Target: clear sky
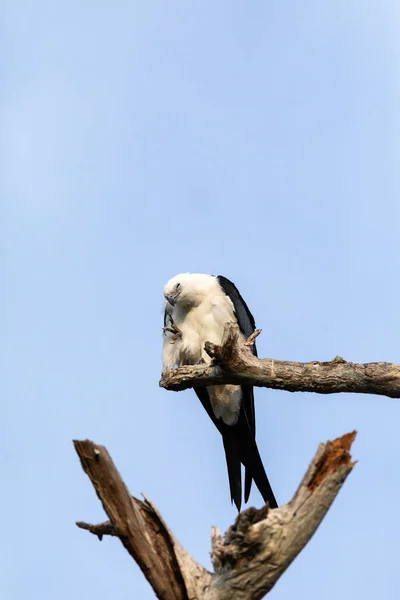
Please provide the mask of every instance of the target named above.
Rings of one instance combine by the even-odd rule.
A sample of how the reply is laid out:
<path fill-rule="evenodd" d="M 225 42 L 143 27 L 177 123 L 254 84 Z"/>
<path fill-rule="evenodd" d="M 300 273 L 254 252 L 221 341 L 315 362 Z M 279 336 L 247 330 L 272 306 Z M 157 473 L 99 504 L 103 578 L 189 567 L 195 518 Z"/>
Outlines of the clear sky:
<path fill-rule="evenodd" d="M 399 275 L 400 261 L 400 110 L 400 11 L 395 0 L 263 1 L 50 1 L 5 0 L 2 7 L 1 166 L 1 321 L 2 325 L 0 451 L 2 535 L 0 545 L 0 597 L 5 600 L 151 599 L 154 595 L 138 568 L 115 538 L 101 542 L 75 527 L 74 520 L 103 521 L 103 510 L 73 450 L 72 439 L 90 438 L 107 447 L 134 496 L 143 492 L 154 502 L 180 541 L 200 562 L 210 567 L 210 527 L 217 524 L 224 531 L 234 519 L 221 440 L 192 391 L 177 394 L 159 389 L 163 286 L 172 275 L 184 271 L 224 274 L 237 284 L 264 332 L 258 341 L 259 355 L 298 361 L 329 360 L 338 354 L 351 361 L 400 361 Z M 400 401 L 371 396 L 294 394 L 256 389 L 258 445 L 279 503 L 289 501 L 319 443 L 357 428 L 353 457 L 359 461 L 316 535 L 271 592 L 271 598 L 397 599 L 400 582 L 398 561 L 400 474 Z M 254 490 L 250 503 L 260 507 L 261 498 Z"/>

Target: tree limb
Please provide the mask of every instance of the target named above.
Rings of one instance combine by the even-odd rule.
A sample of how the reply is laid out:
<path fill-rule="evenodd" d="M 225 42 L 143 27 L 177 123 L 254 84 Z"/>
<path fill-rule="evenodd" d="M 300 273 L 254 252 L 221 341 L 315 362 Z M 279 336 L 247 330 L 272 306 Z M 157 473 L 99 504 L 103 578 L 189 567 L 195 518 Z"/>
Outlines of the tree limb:
<path fill-rule="evenodd" d="M 359 364 L 348 362 L 339 356 L 328 362 L 312 362 L 304 363 L 270 359 L 271 358 L 259 359 L 252 354 L 250 347 L 259 331 L 255 332 L 247 341 L 243 341 L 236 324 L 228 323 L 225 328 L 223 340 L 220 346 L 206 341 L 205 350 L 213 360 L 211 365 L 186 366 L 163 372 L 160 382 L 160 386 L 169 390 L 178 391 L 200 385 L 245 384 L 289 391 L 315 392 L 325 394 L 343 392 L 377 394 L 400 399 L 400 365 L 382 362 Z"/>
<path fill-rule="evenodd" d="M 211 575 L 193 559 L 182 547 L 169 530 L 156 509 L 148 499 L 142 501 L 131 496 L 119 473 L 105 447 L 99 446 L 88 440 L 83 441 L 73 441 L 83 469 L 90 479 L 109 519 L 111 527 L 129 553 L 137 563 L 152 587 L 157 597 L 163 600 L 185 600 L 202 598 L 203 587 L 207 582 Z M 105 523 L 95 526 L 85 524 L 85 528 L 98 536 L 98 530 L 105 527 Z M 77 524 L 82 528 L 82 523 Z"/>
<path fill-rule="evenodd" d="M 104 535 L 117 536 L 118 535 L 114 527 L 109 520 L 100 524 L 94 525 L 81 521 L 76 522 L 76 524 L 79 528 L 86 530 L 98 537 L 101 542 Z"/>
<path fill-rule="evenodd" d="M 193 559 L 173 536 L 155 507 L 146 498 L 143 502 L 131 496 L 106 449 L 88 440 L 74 443 L 83 468 L 90 479 L 110 520 L 99 525 L 90 525 L 79 521 L 78 526 L 97 535 L 116 535 L 140 567 L 159 599 L 167 600 L 259 600 L 270 590 L 315 532 L 353 467 L 349 451 L 355 436 L 355 431 L 325 444 L 321 444 L 298 489 L 293 498 L 288 504 L 272 510 L 265 506 L 259 510 L 251 508 L 239 514 L 233 526 L 222 537 L 215 527 L 212 533 L 212 561 L 215 573 L 210 573 Z"/>
<path fill-rule="evenodd" d="M 326 444 L 321 444 L 298 489 L 290 503 L 277 509 L 267 511 L 265 507 L 260 510 L 251 508 L 241 513 L 234 524 L 226 533 L 223 539 L 214 533 L 213 540 L 212 560 L 215 572 L 207 600 L 259 600 L 270 591 L 279 578 L 307 543 L 315 532 L 354 465 L 351 461 L 349 451 L 356 434 L 353 432 Z"/>

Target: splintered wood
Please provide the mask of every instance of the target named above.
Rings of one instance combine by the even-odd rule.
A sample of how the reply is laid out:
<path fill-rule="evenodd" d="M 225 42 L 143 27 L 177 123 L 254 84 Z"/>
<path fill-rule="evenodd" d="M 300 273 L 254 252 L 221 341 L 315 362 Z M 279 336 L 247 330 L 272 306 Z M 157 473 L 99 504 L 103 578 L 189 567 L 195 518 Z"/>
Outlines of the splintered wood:
<path fill-rule="evenodd" d="M 356 436 L 356 431 L 344 435 L 336 440 L 327 442 L 323 453 L 316 465 L 315 471 L 307 487 L 312 491 L 316 489 L 326 478 L 329 473 L 335 471 L 340 467 L 344 465 L 352 467 L 357 463 L 351 461 L 351 457 L 349 451 Z"/>

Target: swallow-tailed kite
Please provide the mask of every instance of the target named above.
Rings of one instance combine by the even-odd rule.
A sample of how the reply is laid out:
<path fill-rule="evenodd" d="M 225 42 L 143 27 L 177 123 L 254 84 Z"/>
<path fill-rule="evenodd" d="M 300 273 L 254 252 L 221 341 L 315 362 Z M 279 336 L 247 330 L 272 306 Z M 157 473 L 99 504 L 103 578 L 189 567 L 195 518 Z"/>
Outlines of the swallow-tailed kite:
<path fill-rule="evenodd" d="M 211 360 L 204 350 L 205 341 L 221 344 L 225 324 L 230 321 L 236 321 L 244 339 L 255 331 L 255 321 L 240 293 L 234 284 L 223 276 L 185 273 L 176 276 L 169 280 L 164 288 L 165 303 L 164 324 L 163 365 L 164 370 Z M 278 506 L 260 457 L 255 438 L 255 417 L 253 387 L 249 385 L 219 385 L 215 386 L 199 386 L 194 388 L 198 397 L 214 424 L 222 435 L 227 465 L 231 498 L 240 512 L 242 493 L 241 464 L 245 466 L 245 478 L 244 501 L 248 500 L 253 479 L 264 499 L 272 509 Z M 257 355 L 255 344 L 252 351 Z"/>

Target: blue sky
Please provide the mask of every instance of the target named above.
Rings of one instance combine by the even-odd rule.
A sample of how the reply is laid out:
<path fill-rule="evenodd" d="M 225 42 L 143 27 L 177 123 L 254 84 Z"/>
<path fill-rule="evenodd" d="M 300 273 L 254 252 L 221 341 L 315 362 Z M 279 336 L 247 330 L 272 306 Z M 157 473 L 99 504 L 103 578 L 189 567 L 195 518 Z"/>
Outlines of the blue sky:
<path fill-rule="evenodd" d="M 74 527 L 75 520 L 103 521 L 103 510 L 74 453 L 71 440 L 89 438 L 107 447 L 134 496 L 143 492 L 154 502 L 175 534 L 196 559 L 209 567 L 210 526 L 228 527 L 233 519 L 221 439 L 191 391 L 177 394 L 159 389 L 163 284 L 182 270 L 226 275 L 237 284 L 264 332 L 258 341 L 259 355 L 292 360 L 328 360 L 339 354 L 352 361 L 399 361 L 400 178 L 399 173 L 400 39 L 399 8 L 393 0 L 367 1 L 172 2 L 101 2 L 4 0 L 3 7 L 3 85 L 0 93 L 2 129 L 2 349 L 0 448 L 2 533 L 0 547 L 0 596 L 8 600 L 38 600 L 154 598 L 140 571 L 115 538 L 101 542 Z M 400 401 L 369 396 L 294 394 L 263 389 L 256 391 L 258 444 L 279 503 L 289 501 L 319 443 L 357 428 L 353 457 L 359 461 L 316 535 L 270 594 L 276 600 L 294 598 L 397 598 L 400 581 L 398 562 L 400 471 Z M 261 498 L 254 490 L 250 503 L 260 507 Z"/>

